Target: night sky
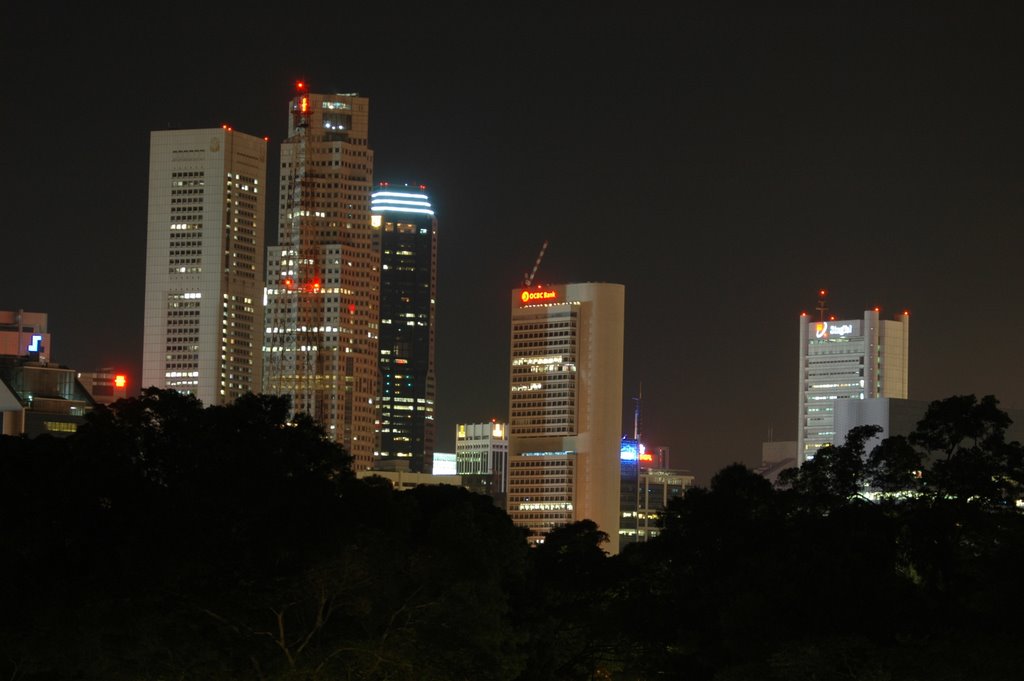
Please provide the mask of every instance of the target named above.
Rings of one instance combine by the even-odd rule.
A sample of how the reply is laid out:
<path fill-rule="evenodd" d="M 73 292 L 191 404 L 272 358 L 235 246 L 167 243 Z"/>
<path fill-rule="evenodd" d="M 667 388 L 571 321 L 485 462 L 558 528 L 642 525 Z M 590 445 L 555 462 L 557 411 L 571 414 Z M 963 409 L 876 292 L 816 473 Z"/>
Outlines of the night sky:
<path fill-rule="evenodd" d="M 189 14 L 197 5 L 171 5 L 182 15 L 92 15 L 83 10 L 1 10 L 0 59 L 4 95 L 3 118 L 0 308 L 48 312 L 56 361 L 84 371 L 111 365 L 140 378 L 150 130 L 231 126 L 270 139 L 272 185 L 294 80 L 304 78 L 316 92 L 357 92 L 371 99 L 370 138 L 377 180 L 425 182 L 433 197 L 440 227 L 437 350 L 439 451 L 454 451 L 454 423 L 507 418 L 509 297 L 548 240 L 538 282 L 608 281 L 626 284 L 624 431 L 632 429 L 631 398 L 643 382 L 645 440 L 672 448 L 672 464 L 693 469 L 701 483 L 728 462 L 759 463 L 761 441 L 796 439 L 798 315 L 814 310 L 818 288 L 829 288 L 831 313 L 853 319 L 877 304 L 885 317 L 910 309 L 910 398 L 933 399 L 960 393 L 995 394 L 1006 408 L 1023 408 L 1024 253 L 1024 21 L 994 6 L 874 3 L 712 3 L 652 9 L 641 3 L 602 13 L 594 3 L 565 5 L 466 3 L 442 10 L 432 3 L 355 9 L 345 4 L 291 3 L 253 17 L 250 3 Z M 276 203 L 267 224 L 268 245 L 276 238 Z"/>

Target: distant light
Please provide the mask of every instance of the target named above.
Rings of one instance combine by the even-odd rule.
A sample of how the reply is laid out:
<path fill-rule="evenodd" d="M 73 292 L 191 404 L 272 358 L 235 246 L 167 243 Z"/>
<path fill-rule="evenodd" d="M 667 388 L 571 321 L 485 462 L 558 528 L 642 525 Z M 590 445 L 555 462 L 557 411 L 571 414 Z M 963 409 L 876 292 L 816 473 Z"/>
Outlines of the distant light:
<path fill-rule="evenodd" d="M 302 81 L 300 80 L 296 82 L 296 90 L 299 91 L 304 91 L 306 88 L 306 84 Z"/>
<path fill-rule="evenodd" d="M 354 314 L 356 309 L 356 307 L 354 303 L 350 303 L 348 307 L 349 312 L 350 314 Z"/>
<path fill-rule="evenodd" d="M 126 376 L 121 374 L 117 374 L 114 379 L 114 385 L 118 388 L 122 388 L 126 387 L 127 381 Z"/>
<path fill-rule="evenodd" d="M 880 312 L 880 307 L 878 306 L 877 305 L 874 309 L 874 310 L 876 313 Z"/>
<path fill-rule="evenodd" d="M 309 109 L 309 102 L 308 97 L 304 95 L 300 100 L 300 111 L 303 113 L 308 113 Z"/>
<path fill-rule="evenodd" d="M 269 142 L 269 136 L 264 136 L 264 138 L 263 138 L 265 142 Z"/>

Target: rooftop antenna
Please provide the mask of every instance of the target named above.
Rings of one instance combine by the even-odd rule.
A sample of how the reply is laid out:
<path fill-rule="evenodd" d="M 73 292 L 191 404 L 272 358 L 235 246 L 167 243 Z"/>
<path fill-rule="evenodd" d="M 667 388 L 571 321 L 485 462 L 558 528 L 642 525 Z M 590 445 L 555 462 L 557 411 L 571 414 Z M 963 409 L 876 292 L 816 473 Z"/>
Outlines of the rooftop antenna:
<path fill-rule="evenodd" d="M 817 309 L 819 313 L 819 321 L 824 322 L 827 309 L 826 299 L 828 293 L 826 289 L 819 289 L 819 296 Z"/>
<path fill-rule="evenodd" d="M 526 288 L 530 287 L 549 242 L 545 240 L 541 248 L 532 270 L 529 274 L 524 274 L 524 287 Z"/>
<path fill-rule="evenodd" d="M 642 382 L 640 382 L 638 396 L 632 398 L 635 404 L 634 415 L 634 426 L 633 439 L 639 442 L 640 438 L 641 409 L 642 395 Z"/>

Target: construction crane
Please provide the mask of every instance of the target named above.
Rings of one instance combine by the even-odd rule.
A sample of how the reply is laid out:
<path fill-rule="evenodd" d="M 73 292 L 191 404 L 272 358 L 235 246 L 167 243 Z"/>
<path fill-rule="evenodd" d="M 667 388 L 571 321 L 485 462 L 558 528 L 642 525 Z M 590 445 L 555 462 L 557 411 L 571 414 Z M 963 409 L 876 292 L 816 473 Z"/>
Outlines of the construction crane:
<path fill-rule="evenodd" d="M 523 282 L 524 288 L 529 288 L 531 285 L 535 276 L 548 244 L 548 240 L 545 240 L 541 248 L 532 270 L 529 274 L 524 274 L 524 280 Z"/>

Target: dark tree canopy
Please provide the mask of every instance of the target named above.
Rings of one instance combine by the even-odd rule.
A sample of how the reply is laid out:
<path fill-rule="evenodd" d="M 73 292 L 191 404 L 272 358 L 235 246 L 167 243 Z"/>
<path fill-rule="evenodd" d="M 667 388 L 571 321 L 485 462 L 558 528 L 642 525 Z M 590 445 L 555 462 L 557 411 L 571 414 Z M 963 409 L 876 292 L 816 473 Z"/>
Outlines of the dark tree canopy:
<path fill-rule="evenodd" d="M 1015 615 L 1023 600 L 1024 524 L 1019 507 L 1023 457 L 1020 444 L 1005 441 L 1008 420 L 993 397 L 956 396 L 933 404 L 911 436 L 889 438 L 867 452 L 875 428 L 855 429 L 840 446 L 825 448 L 776 488 L 741 464 L 725 467 L 706 488 L 693 488 L 668 505 L 662 535 L 610 557 L 605 552 L 606 530 L 587 520 L 556 529 L 537 550 L 490 499 L 455 487 L 427 486 L 399 493 L 381 478 L 354 479 L 348 455 L 306 417 L 290 418 L 286 400 L 249 394 L 230 406 L 207 408 L 178 393 L 150 390 L 141 397 L 96 410 L 81 430 L 67 439 L 0 437 L 0 600 L 5 606 L 0 635 L 0 676 L 20 681 L 209 679 L 426 681 L 492 679 L 512 681 L 686 679 L 1001 679 L 1018 677 L 1023 660 Z"/>

